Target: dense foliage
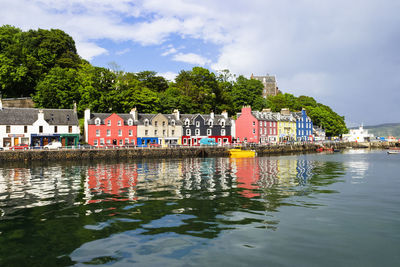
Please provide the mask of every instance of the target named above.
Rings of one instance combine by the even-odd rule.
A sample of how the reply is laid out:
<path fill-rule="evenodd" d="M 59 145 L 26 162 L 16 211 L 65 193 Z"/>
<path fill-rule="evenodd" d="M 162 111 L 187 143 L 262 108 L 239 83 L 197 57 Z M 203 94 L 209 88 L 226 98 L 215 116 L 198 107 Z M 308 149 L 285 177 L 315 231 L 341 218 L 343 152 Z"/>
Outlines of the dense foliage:
<path fill-rule="evenodd" d="M 345 123 L 343 116 L 340 116 L 336 113 L 329 107 L 325 105 L 318 103 L 314 98 L 306 96 L 302 96 L 296 97 L 290 94 L 280 94 L 276 96 L 271 96 L 267 98 L 267 104 L 271 109 L 271 110 L 276 112 L 281 110 L 281 108 L 288 108 L 291 110 L 300 110 L 303 108 L 305 109 L 315 125 L 317 125 L 323 128 L 328 136 L 337 136 L 347 132 L 348 130 Z"/>
<path fill-rule="evenodd" d="M 183 70 L 179 73 L 174 82 L 169 82 L 152 71 L 144 71 L 137 73 L 132 73 L 92 66 L 86 61 L 81 59 L 77 53 L 73 39 L 61 30 L 31 30 L 24 32 L 17 28 L 8 25 L 0 27 L 0 92 L 3 97 L 13 97 L 32 96 L 37 106 L 47 108 L 72 108 L 74 102 L 78 103 L 78 112 L 81 117 L 84 110 L 88 108 L 95 112 L 116 112 L 120 113 L 129 112 L 131 108 L 137 107 L 140 112 L 149 113 L 170 113 L 177 108 L 183 113 L 208 113 L 212 111 L 219 113 L 224 110 L 233 115 L 240 111 L 243 105 L 250 105 L 255 111 L 270 106 L 275 112 L 284 107 L 288 107 L 292 110 L 301 110 L 302 106 L 307 109 L 315 124 L 320 125 L 326 129 L 328 134 L 334 135 L 342 133 L 346 128 L 342 118 L 335 113 L 328 107 L 317 103 L 313 98 L 301 96 L 297 98 L 291 95 L 279 95 L 266 101 L 262 96 L 263 85 L 260 81 L 250 79 L 240 76 L 236 78 L 226 70 L 216 74 L 202 67 L 195 67 L 191 70 Z"/>

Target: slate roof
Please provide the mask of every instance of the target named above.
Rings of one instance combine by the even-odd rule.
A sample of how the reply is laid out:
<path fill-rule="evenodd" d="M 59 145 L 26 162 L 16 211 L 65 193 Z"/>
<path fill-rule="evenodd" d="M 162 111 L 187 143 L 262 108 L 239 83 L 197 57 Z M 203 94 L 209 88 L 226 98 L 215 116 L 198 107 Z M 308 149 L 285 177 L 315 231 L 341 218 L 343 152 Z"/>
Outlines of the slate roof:
<path fill-rule="evenodd" d="M 31 125 L 38 120 L 39 109 L 31 108 L 2 108 L 0 111 L 0 125 Z M 51 125 L 79 125 L 77 114 L 71 109 L 43 109 L 44 117 L 45 121 Z"/>
<path fill-rule="evenodd" d="M 94 125 L 95 123 L 96 118 L 100 118 L 101 121 L 100 124 L 105 124 L 104 120 L 113 114 L 114 113 L 91 113 L 90 118 L 90 119 L 88 122 L 89 125 Z M 128 113 L 129 114 L 116 114 L 124 120 L 124 124 L 127 125 L 128 125 L 128 120 L 131 119 L 133 120 L 133 124 L 135 124 L 134 118 L 133 118 L 132 114 Z"/>
<path fill-rule="evenodd" d="M 209 114 L 181 114 L 180 119 L 181 117 L 182 124 L 184 124 L 186 119 L 189 119 L 190 121 L 190 125 L 193 125 L 194 123 L 194 119 L 198 116 L 200 116 L 204 118 L 206 124 L 208 124 L 208 122 L 211 118 L 211 115 Z M 214 125 L 220 125 L 221 120 L 224 119 L 225 121 L 225 125 L 227 126 L 231 126 L 231 122 L 232 122 L 230 118 L 226 119 L 223 115 L 214 115 L 213 124 Z"/>
<path fill-rule="evenodd" d="M 252 114 L 257 120 L 262 121 L 278 121 L 277 114 L 278 113 L 268 112 L 252 111 Z"/>

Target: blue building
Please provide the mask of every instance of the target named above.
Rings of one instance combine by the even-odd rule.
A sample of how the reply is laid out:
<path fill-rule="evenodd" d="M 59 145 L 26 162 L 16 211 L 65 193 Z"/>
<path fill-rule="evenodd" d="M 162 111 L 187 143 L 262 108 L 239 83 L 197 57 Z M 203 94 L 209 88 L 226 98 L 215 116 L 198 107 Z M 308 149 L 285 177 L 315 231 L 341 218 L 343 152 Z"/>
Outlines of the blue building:
<path fill-rule="evenodd" d="M 296 112 L 292 115 L 294 115 L 296 119 L 296 129 L 297 141 L 312 141 L 313 135 L 313 124 L 311 119 L 306 113 L 305 109 L 301 109 L 303 110 L 300 112 Z"/>

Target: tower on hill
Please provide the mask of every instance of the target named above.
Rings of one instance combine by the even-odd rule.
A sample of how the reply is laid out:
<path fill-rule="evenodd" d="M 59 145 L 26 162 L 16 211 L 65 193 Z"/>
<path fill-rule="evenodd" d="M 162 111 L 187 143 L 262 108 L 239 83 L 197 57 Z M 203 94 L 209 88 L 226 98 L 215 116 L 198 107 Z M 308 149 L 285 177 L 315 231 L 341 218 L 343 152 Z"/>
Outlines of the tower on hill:
<path fill-rule="evenodd" d="M 254 76 L 252 73 L 251 78 L 251 79 L 255 79 L 260 81 L 262 82 L 264 86 L 263 93 L 263 97 L 266 98 L 271 95 L 274 96 L 275 96 L 280 92 L 277 86 L 276 78 L 274 75 L 270 75 L 268 74 L 265 76 Z"/>

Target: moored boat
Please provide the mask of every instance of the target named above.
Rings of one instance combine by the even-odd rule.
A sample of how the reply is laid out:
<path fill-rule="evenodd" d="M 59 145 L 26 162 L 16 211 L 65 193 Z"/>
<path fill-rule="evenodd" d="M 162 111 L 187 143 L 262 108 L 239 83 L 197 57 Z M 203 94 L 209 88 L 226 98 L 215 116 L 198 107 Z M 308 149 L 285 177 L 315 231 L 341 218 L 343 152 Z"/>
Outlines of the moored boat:
<path fill-rule="evenodd" d="M 256 153 L 254 150 L 243 150 L 240 148 L 233 148 L 235 149 L 230 149 L 229 152 L 230 157 L 238 158 L 243 157 L 255 157 Z"/>
<path fill-rule="evenodd" d="M 400 150 L 390 150 L 386 152 L 389 154 L 399 154 L 400 152 Z"/>

